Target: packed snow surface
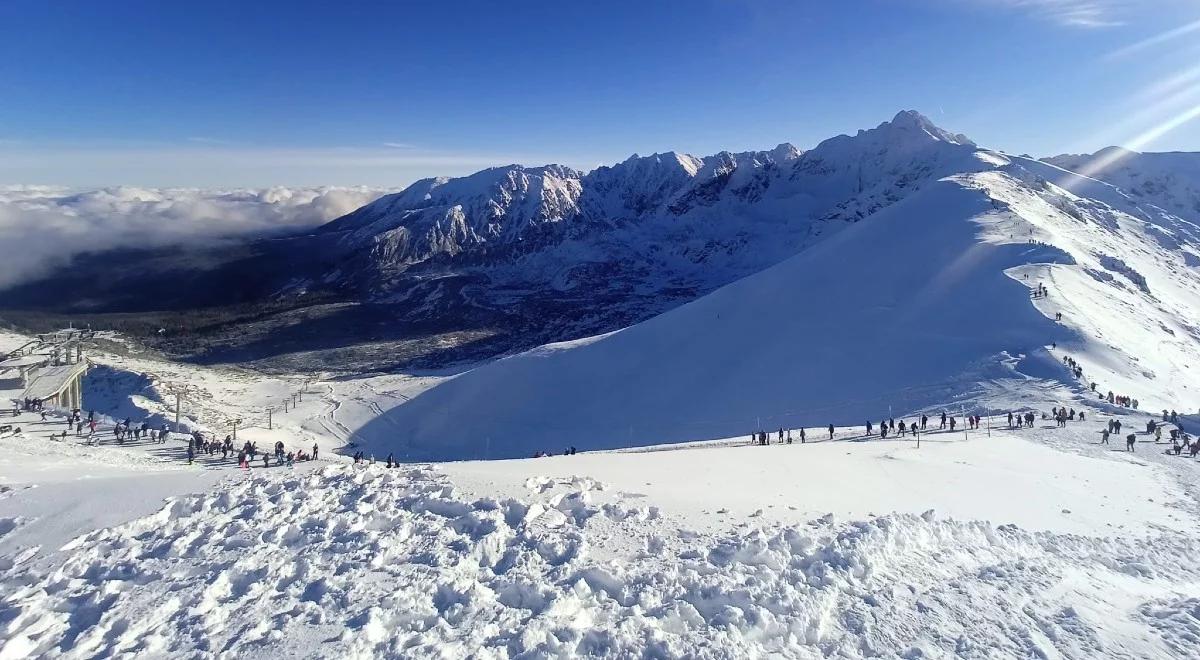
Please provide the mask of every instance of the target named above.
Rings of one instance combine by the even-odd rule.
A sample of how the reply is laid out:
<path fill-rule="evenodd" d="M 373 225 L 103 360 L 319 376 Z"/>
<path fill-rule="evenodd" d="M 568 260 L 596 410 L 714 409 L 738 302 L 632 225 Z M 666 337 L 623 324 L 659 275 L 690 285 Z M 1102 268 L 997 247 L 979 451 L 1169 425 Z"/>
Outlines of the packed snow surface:
<path fill-rule="evenodd" d="M 450 466 L 339 466 L 308 473 L 270 472 L 171 500 L 157 513 L 117 527 L 84 534 L 63 546 L 54 565 L 36 565 L 19 553 L 5 564 L 3 657 L 90 657 L 122 654 L 359 657 L 566 657 L 584 655 L 619 657 L 865 657 L 877 655 L 993 657 L 1177 657 L 1200 651 L 1193 629 L 1200 570 L 1189 559 L 1200 547 L 1191 525 L 1164 526 L 1171 514 L 1195 517 L 1195 499 L 1171 497 L 1171 485 L 1154 480 L 1197 469 L 1188 459 L 1101 457 L 1080 425 L 1068 430 L 1029 429 L 1025 438 L 1007 430 L 952 444 L 860 446 L 850 442 L 607 455 Z M 907 512 L 960 489 L 968 505 L 949 505 L 962 513 L 1061 509 L 1065 520 L 1080 505 L 1078 533 L 943 517 L 938 511 Z M 690 474 L 697 466 L 728 465 L 736 473 L 754 463 L 768 470 L 793 459 L 798 466 L 790 483 L 758 488 L 761 506 L 778 512 L 743 514 L 751 484 L 735 473 L 725 489 L 697 489 Z M 808 499 L 835 485 L 815 471 L 842 474 L 841 494 L 852 502 L 881 504 L 878 515 L 812 515 L 824 502 Z M 962 485 L 990 470 L 1013 477 L 1009 488 L 990 491 L 997 507 L 983 503 L 984 491 Z M 898 455 L 888 475 L 855 468 L 851 459 L 827 465 L 830 454 L 844 451 L 869 464 L 888 452 Z M 1088 481 L 1096 493 L 1112 493 L 1111 506 L 1087 505 L 1081 486 Z M 910 488 L 893 513 L 874 491 Z M 1095 455 L 1083 457 L 1026 444 L 1032 439 Z M 930 486 L 931 474 L 951 477 L 944 486 Z M 1140 530 L 1103 529 L 1104 520 Z M 616 484 L 579 474 L 615 475 Z M 627 489 L 643 478 L 655 480 L 636 491 Z M 630 474 L 626 469 L 638 459 L 648 462 Z M 1142 501 L 1126 508 L 1129 492 Z M 1054 486 L 1055 477 L 1077 483 Z"/>

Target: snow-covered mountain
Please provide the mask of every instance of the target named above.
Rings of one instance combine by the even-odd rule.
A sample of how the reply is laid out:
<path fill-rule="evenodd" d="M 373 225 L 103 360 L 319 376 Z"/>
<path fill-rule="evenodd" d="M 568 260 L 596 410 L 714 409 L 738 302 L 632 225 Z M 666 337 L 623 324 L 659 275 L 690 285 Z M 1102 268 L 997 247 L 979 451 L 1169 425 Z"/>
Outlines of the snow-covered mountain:
<path fill-rule="evenodd" d="M 176 327 L 180 332 L 146 337 L 161 350 L 210 362 L 248 362 L 295 370 L 331 363 L 349 371 L 461 363 L 608 332 L 641 322 L 790 258 L 906 200 L 947 177 L 976 175 L 1012 166 L 1007 157 L 940 128 L 915 111 L 904 111 L 873 129 L 831 138 L 804 152 L 787 143 L 766 151 L 722 152 L 705 158 L 672 152 L 642 156 L 584 173 L 560 165 L 499 167 L 458 178 L 428 178 L 368 204 L 311 232 L 197 254 L 179 248 L 164 254 L 113 260 L 104 253 L 77 260 L 50 281 L 34 282 L 0 293 L 0 306 L 87 312 L 173 310 L 149 329 Z M 1110 150 L 1092 157 L 1055 157 L 1052 164 L 1023 161 L 1027 187 L 1037 192 L 1054 185 L 1075 201 L 1054 201 L 1068 214 L 1109 206 L 1136 219 L 1158 247 L 1193 263 L 1191 248 L 1200 238 L 1196 193 L 1200 188 L 1197 154 L 1119 154 L 1118 167 L 1096 168 L 1095 161 L 1117 153 Z M 902 258 L 891 246 L 877 246 L 874 254 L 843 255 L 847 259 Z M 1095 171 L 1094 177 L 1071 175 L 1069 170 Z"/>
<path fill-rule="evenodd" d="M 892 414 L 934 411 L 960 395 L 986 404 L 985 384 L 1029 382 L 1046 377 L 1076 383 L 1081 395 L 1093 398 L 1112 392 L 1136 398 L 1143 409 L 1195 409 L 1200 402 L 1200 331 L 1194 310 L 1200 309 L 1200 240 L 1184 231 L 1190 224 L 1105 184 L 1038 161 L 972 151 L 977 166 L 931 181 L 870 218 L 780 263 L 643 323 L 600 337 L 548 346 L 488 364 L 445 382 L 362 429 L 362 437 L 388 437 L 374 449 L 419 458 L 522 456 L 566 443 L 589 449 L 735 436 L 763 428 L 864 424 Z M 1062 364 L 1068 355 L 1084 370 L 1077 382 Z M 1047 297 L 1032 297 L 1041 286 L 1050 290 Z"/>
<path fill-rule="evenodd" d="M 1109 147 L 1092 154 L 1065 154 L 1042 160 L 1072 172 L 1078 172 L 1113 185 L 1137 199 L 1157 206 L 1191 222 L 1200 223 L 1200 153 L 1178 152 L 1156 153 L 1141 153 L 1117 147 Z"/>
<path fill-rule="evenodd" d="M 639 156 L 585 174 L 560 165 L 495 167 L 466 177 L 425 179 L 328 224 L 315 237 L 323 247 L 324 265 L 292 273 L 282 293 L 300 298 L 321 291 L 387 305 L 403 324 L 421 324 L 443 334 L 474 328 L 489 335 L 472 356 L 476 358 L 553 341 L 609 331 L 650 317 L 780 261 L 902 199 L 941 176 L 990 168 L 990 157 L 964 137 L 941 130 L 917 112 L 906 111 L 875 128 L 829 139 L 804 152 L 787 143 L 767 151 L 723 152 L 705 158 L 672 152 Z"/>
<path fill-rule="evenodd" d="M 776 246 L 768 255 L 744 260 L 759 268 L 805 243 L 810 234 L 830 231 L 821 224 L 857 220 L 901 198 L 934 176 L 970 167 L 974 146 L 964 137 L 944 132 L 918 113 L 909 110 L 874 129 L 827 140 L 806 153 L 787 143 L 768 151 L 718 154 L 703 158 L 671 152 L 643 157 L 635 155 L 622 163 L 584 174 L 558 164 L 532 168 L 515 165 L 491 169 L 458 179 L 423 179 L 398 194 L 388 195 L 322 228 L 355 257 L 347 269 L 349 277 L 363 276 L 374 293 L 387 293 L 405 285 L 394 278 L 411 270 L 439 271 L 449 264 L 505 264 L 537 252 L 536 260 L 526 259 L 504 277 L 523 277 L 536 284 L 541 275 L 588 258 L 580 252 L 593 252 L 592 258 L 662 262 L 669 256 L 710 269 L 727 265 L 742 271 L 740 249 L 766 233 Z M 646 244 L 664 238 L 683 242 L 679 246 Z"/>

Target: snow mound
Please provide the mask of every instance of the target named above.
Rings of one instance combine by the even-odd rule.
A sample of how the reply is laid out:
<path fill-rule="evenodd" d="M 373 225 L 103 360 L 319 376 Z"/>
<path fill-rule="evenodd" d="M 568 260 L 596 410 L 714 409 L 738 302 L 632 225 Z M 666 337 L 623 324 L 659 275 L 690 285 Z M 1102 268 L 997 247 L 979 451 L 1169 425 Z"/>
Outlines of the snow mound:
<path fill-rule="evenodd" d="M 57 569 L 5 568 L 0 657 L 81 657 L 178 654 L 332 657 L 558 657 L 594 655 L 614 657 L 844 657 L 952 655 L 967 657 L 1154 655 L 1195 650 L 1189 628 L 1194 601 L 1125 602 L 1142 592 L 1200 578 L 1195 563 L 1177 561 L 1200 550 L 1196 540 L 1180 535 L 1137 541 L 1028 533 L 1018 528 L 902 514 L 838 525 L 829 518 L 798 526 L 750 527 L 708 536 L 647 525 L 645 516 L 614 516 L 604 509 L 564 498 L 556 505 L 484 498 L 468 502 L 439 472 L 422 466 L 390 470 L 342 466 L 309 475 L 246 481 L 219 492 L 179 498 L 152 516 L 76 539 Z M 614 556 L 590 550 L 601 533 L 640 539 L 642 544 Z M 1085 566 L 1089 579 L 1071 580 Z M 1054 588 L 1067 579 L 1072 589 Z"/>

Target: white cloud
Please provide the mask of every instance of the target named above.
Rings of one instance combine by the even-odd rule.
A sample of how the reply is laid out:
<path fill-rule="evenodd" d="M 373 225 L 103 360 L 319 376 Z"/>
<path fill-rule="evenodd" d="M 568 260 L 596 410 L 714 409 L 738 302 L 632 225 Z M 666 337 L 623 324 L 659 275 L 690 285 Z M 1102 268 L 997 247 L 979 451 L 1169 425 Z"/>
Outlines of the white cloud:
<path fill-rule="evenodd" d="M 76 255 L 114 250 L 217 243 L 227 240 L 274 235 L 311 228 L 351 211 L 389 191 L 364 187 L 270 188 L 251 190 L 208 191 L 192 189 L 165 189 L 122 187 L 76 192 L 50 186 L 0 186 L 0 245 L 5 246 L 0 262 L 0 289 L 35 279 L 70 263 Z"/>
<path fill-rule="evenodd" d="M 966 0 L 969 2 L 994 6 L 1025 12 L 1037 18 L 1068 27 L 1090 29 L 1120 26 L 1125 23 L 1124 17 L 1127 9 L 1131 7 L 1131 0 Z"/>
<path fill-rule="evenodd" d="M 383 142 L 382 145 L 386 147 L 397 149 L 415 149 L 417 148 L 414 144 L 399 142 Z"/>

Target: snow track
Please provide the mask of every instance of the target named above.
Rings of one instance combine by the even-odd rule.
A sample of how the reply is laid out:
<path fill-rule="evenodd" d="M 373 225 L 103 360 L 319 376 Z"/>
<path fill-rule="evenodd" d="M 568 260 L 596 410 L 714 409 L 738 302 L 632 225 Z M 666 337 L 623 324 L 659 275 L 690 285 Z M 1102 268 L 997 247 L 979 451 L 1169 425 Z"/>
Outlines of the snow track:
<path fill-rule="evenodd" d="M 0 605 L 0 657 L 105 657 L 119 654 L 360 657 L 566 657 L 578 655 L 621 657 L 865 657 L 869 656 L 1054 657 L 1193 655 L 1200 652 L 1194 621 L 1200 569 L 1180 557 L 1196 556 L 1200 543 L 1181 534 L 1145 540 L 1096 539 L 937 519 L 934 515 L 893 515 L 842 525 L 827 517 L 801 526 L 754 526 L 708 535 L 654 524 L 659 512 L 634 500 L 598 505 L 592 497 L 603 485 L 581 478 L 537 501 L 461 497 L 446 476 L 428 466 L 393 469 L 336 466 L 317 473 L 245 481 L 222 492 L 178 498 L 150 517 L 80 537 L 65 548 L 61 566 L 50 571 L 15 561 L 0 574 L 7 589 Z"/>

